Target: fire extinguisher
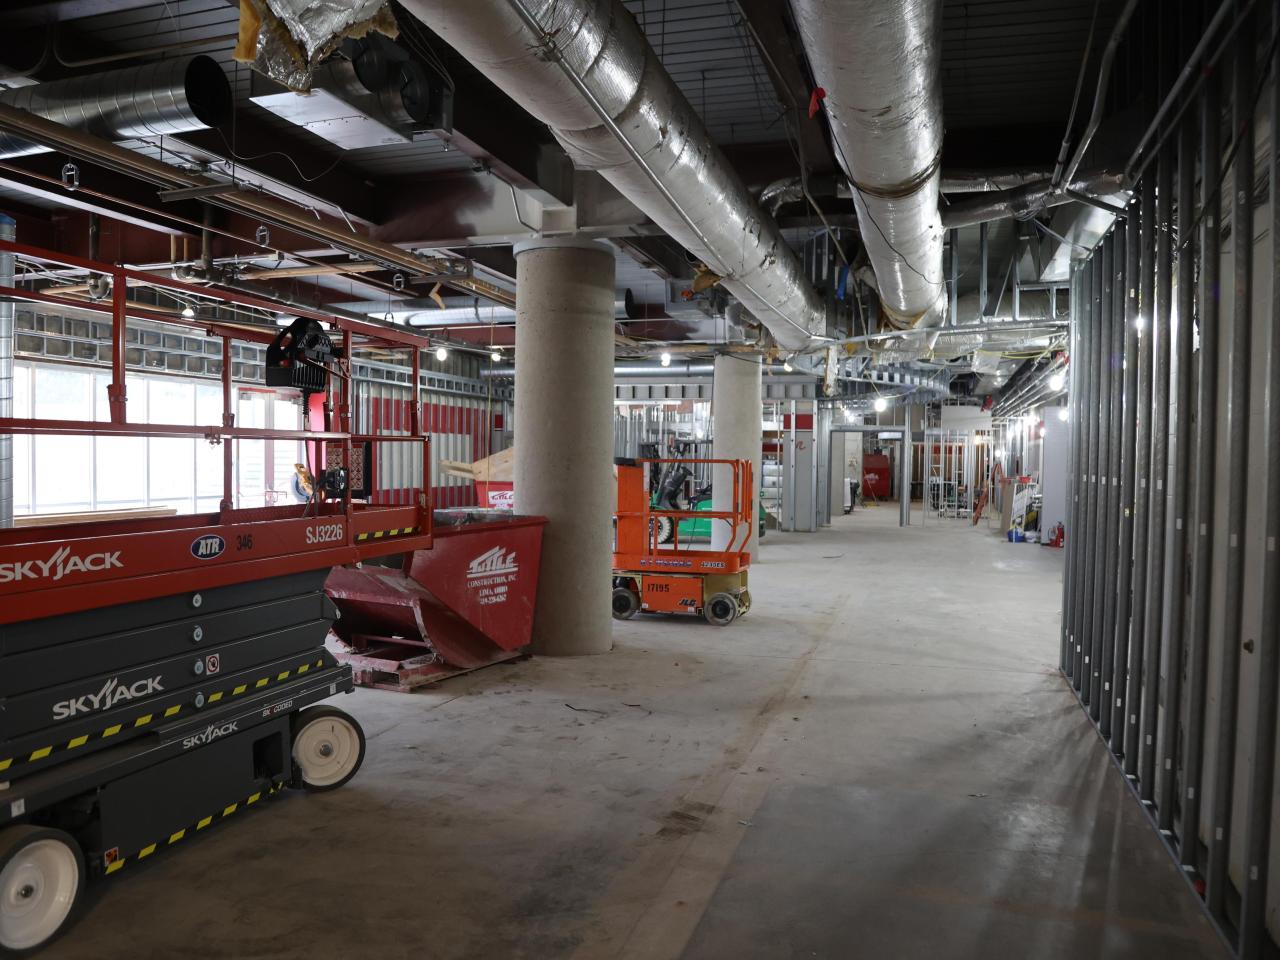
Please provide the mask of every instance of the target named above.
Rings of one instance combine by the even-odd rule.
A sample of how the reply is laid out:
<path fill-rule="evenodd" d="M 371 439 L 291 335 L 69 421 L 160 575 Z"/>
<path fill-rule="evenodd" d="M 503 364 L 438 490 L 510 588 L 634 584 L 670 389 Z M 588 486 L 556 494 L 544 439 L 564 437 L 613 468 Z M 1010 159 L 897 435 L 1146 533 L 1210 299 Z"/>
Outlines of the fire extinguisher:
<path fill-rule="evenodd" d="M 1045 545 L 1060 548 L 1064 546 L 1064 541 L 1065 537 L 1063 524 L 1060 522 L 1054 525 L 1051 529 L 1051 536 Z"/>

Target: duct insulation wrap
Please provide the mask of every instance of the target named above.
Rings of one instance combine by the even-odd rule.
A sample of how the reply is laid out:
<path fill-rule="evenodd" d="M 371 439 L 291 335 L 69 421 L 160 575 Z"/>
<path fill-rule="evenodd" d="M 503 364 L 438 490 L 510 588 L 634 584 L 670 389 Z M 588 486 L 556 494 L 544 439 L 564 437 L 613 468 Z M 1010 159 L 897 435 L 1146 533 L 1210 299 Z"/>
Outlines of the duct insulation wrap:
<path fill-rule="evenodd" d="M 812 337 L 826 334 L 827 312 L 775 222 L 760 207 L 712 139 L 701 119 L 659 62 L 632 15 L 616 0 L 406 0 L 402 4 L 533 116 L 547 124 L 580 168 L 596 170 L 628 199 L 722 279 L 722 283 L 785 349 L 796 350 L 815 345 Z M 604 113 L 627 141 L 625 146 L 602 117 Z M 522 13 L 538 26 L 529 27 Z M 569 76 L 576 77 L 589 96 Z"/>
<path fill-rule="evenodd" d="M 232 90 L 220 66 L 212 58 L 202 55 L 168 60 L 22 87 L 0 93 L 0 102 L 85 133 L 113 141 L 177 134 L 217 126 L 231 118 Z M 49 152 L 49 148 L 6 132 L 0 132 L 0 159 Z"/>
<path fill-rule="evenodd" d="M 940 4 L 933 0 L 910 0 L 889 4 L 873 0 L 791 0 L 795 17 L 817 84 L 826 92 L 824 100 L 838 159 L 851 184 L 862 237 L 877 279 L 879 294 L 885 309 L 901 323 L 930 327 L 940 321 L 946 293 L 943 269 L 944 233 L 938 213 L 942 132 L 940 81 Z"/>
<path fill-rule="evenodd" d="M 396 36 L 394 16 L 385 0 L 250 0 L 248 13 L 242 4 L 241 39 L 234 56 L 240 62 L 250 62 L 258 71 L 297 92 L 305 92 L 311 89 L 315 68 L 347 37 L 359 37 L 373 31 Z"/>
<path fill-rule="evenodd" d="M 12 418 L 14 410 L 14 371 L 15 303 L 11 298 L 3 298 L 0 302 L 0 419 Z M 0 433 L 0 529 L 11 528 L 13 521 L 14 499 L 13 484 L 14 480 L 13 435 Z M 0 285 L 14 286 L 15 258 L 12 253 L 0 253 Z M 16 236 L 16 221 L 0 213 L 0 240 L 13 241 Z"/>

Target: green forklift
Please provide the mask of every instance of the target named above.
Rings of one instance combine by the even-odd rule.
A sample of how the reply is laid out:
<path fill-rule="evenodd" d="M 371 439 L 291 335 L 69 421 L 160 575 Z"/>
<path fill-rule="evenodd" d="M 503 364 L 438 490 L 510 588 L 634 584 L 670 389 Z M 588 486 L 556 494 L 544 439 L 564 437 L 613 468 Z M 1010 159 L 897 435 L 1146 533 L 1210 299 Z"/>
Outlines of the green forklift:
<path fill-rule="evenodd" d="M 712 511 L 712 485 L 708 483 L 695 489 L 691 495 L 686 496 L 685 489 L 693 474 L 683 463 L 667 463 L 650 478 L 651 506 L 655 509 L 692 512 Z M 660 544 L 672 543 L 678 533 L 680 541 L 711 540 L 711 518 L 685 518 L 676 523 L 671 517 L 659 516 L 651 521 L 657 526 L 657 539 Z M 692 444 L 685 440 L 675 440 L 672 444 L 676 451 L 665 456 L 687 457 Z M 657 444 L 641 444 L 642 458 L 655 459 L 661 458 Z M 766 511 L 761 503 L 758 515 L 758 536 L 763 539 L 766 529 Z"/>

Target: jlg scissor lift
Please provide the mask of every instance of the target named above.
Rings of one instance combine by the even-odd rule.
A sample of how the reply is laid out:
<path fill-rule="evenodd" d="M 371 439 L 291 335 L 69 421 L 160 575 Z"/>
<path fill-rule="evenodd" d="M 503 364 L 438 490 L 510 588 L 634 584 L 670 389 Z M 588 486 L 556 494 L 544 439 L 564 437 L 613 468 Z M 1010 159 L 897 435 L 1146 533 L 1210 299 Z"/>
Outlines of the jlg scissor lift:
<path fill-rule="evenodd" d="M 750 555 L 746 548 L 755 518 L 751 460 L 671 459 L 621 459 L 616 461 L 618 500 L 613 568 L 613 615 L 619 619 L 629 619 L 640 611 L 705 617 L 712 624 L 726 626 L 751 608 L 747 579 Z M 652 506 L 648 473 L 654 464 L 714 465 L 730 468 L 733 495 L 729 511 L 685 511 L 656 509 Z M 682 543 L 678 533 L 679 521 L 688 518 L 708 519 L 712 525 L 727 523 L 730 529 L 729 543 L 723 550 L 693 549 Z M 663 517 L 669 518 L 677 531 L 671 544 L 660 544 Z"/>
<path fill-rule="evenodd" d="M 319 701 L 352 689 L 351 668 L 337 664 L 323 642 L 336 613 L 322 586 L 331 568 L 429 548 L 432 542 L 428 443 L 415 407 L 408 432 L 395 437 L 353 435 L 352 348 L 361 344 L 408 353 L 416 383 L 424 340 L 411 332 L 319 313 L 1 241 L 0 253 L 16 256 L 20 276 L 44 277 L 70 266 L 111 280 L 112 297 L 95 302 L 58 294 L 56 287 L 0 286 L 0 296 L 94 313 L 111 321 L 114 347 L 109 422 L 0 419 L 0 434 L 195 437 L 222 447 L 223 494 L 220 510 L 205 514 L 0 530 L 0 954 L 29 953 L 52 939 L 72 921 L 89 877 L 118 873 L 289 787 L 328 791 L 352 778 L 364 755 L 364 735 L 354 718 Z M 219 423 L 187 426 L 131 422 L 126 401 L 127 318 L 180 325 L 222 338 L 222 415 Z M 235 444 L 248 440 L 302 441 L 317 485 L 306 504 L 237 509 L 233 493 Z M 233 340 L 268 344 L 267 384 L 301 391 L 313 430 L 256 430 L 235 424 L 231 344 Z M 379 506 L 366 478 L 377 447 L 392 442 L 418 448 L 422 485 L 410 505 Z M 222 319 L 190 319 L 135 302 L 136 291 L 147 286 Z M 283 308 L 299 319 L 283 331 L 270 321 Z"/>

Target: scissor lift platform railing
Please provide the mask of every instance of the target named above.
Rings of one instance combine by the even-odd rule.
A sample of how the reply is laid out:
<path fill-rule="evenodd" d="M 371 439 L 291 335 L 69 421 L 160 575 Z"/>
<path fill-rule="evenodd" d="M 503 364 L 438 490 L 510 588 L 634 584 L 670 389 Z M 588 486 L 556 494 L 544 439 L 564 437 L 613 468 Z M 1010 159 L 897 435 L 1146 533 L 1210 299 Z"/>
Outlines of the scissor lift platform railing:
<path fill-rule="evenodd" d="M 111 278 L 113 296 L 99 303 L 72 298 L 50 289 L 0 285 L 0 295 L 104 314 L 112 323 L 111 417 L 107 422 L 0 418 L 0 434 L 195 437 L 222 447 L 223 496 L 218 510 L 206 513 L 0 530 L 0 953 L 39 948 L 71 921 L 88 874 L 111 874 L 288 786 L 324 790 L 343 785 L 359 768 L 365 740 L 355 719 L 319 701 L 353 688 L 352 675 L 323 646 L 337 611 L 322 589 L 331 568 L 428 549 L 432 543 L 429 443 L 415 402 L 407 436 L 356 436 L 350 356 L 358 344 L 405 352 L 416 381 L 427 339 L 409 330 L 389 328 L 0 241 L 0 250 L 34 266 L 22 276 L 48 278 L 51 267 L 80 269 Z M 200 305 L 219 303 L 236 313 L 285 311 L 338 331 L 319 377 L 312 369 L 299 378 L 309 429 L 288 431 L 239 427 L 235 421 L 230 340 L 280 344 L 283 335 L 276 325 L 186 319 L 129 301 L 140 283 Z M 196 328 L 224 339 L 220 422 L 198 426 L 134 423 L 128 417 L 125 327 L 132 317 Z M 236 442 L 270 439 L 301 442 L 316 470 L 309 501 L 297 505 L 237 508 L 233 481 Z M 414 444 L 421 456 L 421 487 L 409 505 L 380 505 L 373 449 L 383 443 Z"/>

